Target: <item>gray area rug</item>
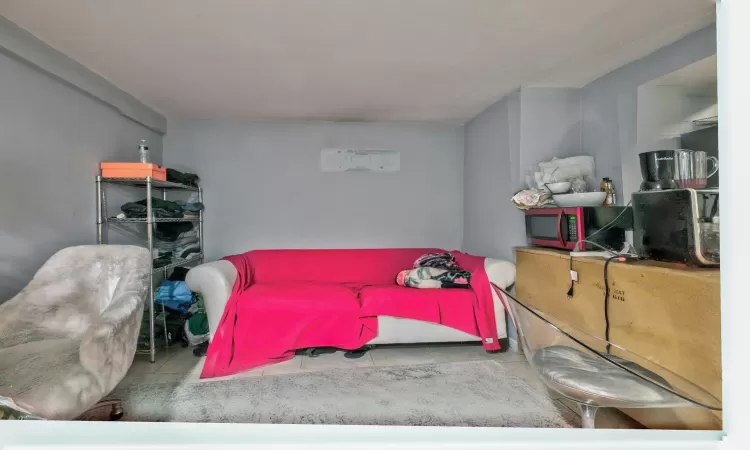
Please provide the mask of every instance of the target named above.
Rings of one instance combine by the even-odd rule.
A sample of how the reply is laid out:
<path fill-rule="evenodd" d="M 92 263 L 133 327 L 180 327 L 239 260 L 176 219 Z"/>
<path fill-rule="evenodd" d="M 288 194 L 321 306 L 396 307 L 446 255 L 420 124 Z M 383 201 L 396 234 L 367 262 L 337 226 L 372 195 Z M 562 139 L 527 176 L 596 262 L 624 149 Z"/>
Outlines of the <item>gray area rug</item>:
<path fill-rule="evenodd" d="M 581 422 L 578 416 L 562 405 L 549 399 L 493 361 L 479 361 L 403 366 L 344 369 L 207 382 L 160 382 L 158 377 L 145 377 L 134 383 L 116 388 L 109 396 L 124 399 L 125 420 L 138 421 L 222 422 L 253 423 L 442 426 L 545 427 L 579 427 Z"/>

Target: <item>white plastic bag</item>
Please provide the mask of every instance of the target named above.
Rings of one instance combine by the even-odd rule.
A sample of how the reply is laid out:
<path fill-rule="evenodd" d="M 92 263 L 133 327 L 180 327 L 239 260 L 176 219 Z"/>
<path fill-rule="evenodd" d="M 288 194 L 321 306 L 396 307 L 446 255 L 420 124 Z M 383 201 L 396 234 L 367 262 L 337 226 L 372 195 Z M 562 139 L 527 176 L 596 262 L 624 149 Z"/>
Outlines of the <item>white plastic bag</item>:
<path fill-rule="evenodd" d="M 594 179 L 595 165 L 593 157 L 584 155 L 565 158 L 554 158 L 549 161 L 543 162 L 538 165 L 538 171 L 530 170 L 534 172 L 534 186 L 527 177 L 527 182 L 531 187 L 539 189 L 544 189 L 544 184 L 557 182 L 582 180 L 588 184 L 594 183 Z M 576 181 L 577 188 L 581 189 L 581 183 Z"/>

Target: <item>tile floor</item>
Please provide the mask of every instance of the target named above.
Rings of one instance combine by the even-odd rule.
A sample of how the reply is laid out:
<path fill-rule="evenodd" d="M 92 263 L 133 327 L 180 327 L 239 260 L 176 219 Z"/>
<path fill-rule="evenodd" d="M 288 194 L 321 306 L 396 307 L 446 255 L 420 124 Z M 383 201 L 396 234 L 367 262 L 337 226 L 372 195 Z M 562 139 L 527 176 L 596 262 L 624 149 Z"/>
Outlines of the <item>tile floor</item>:
<path fill-rule="evenodd" d="M 301 354 L 286 362 L 259 368 L 226 377 L 203 380 L 199 378 L 204 358 L 195 357 L 192 353 L 192 348 L 175 347 L 158 351 L 155 363 L 150 363 L 147 355 L 136 355 L 134 362 L 122 383 L 137 383 L 140 377 L 158 378 L 171 381 L 176 379 L 185 382 L 206 382 L 251 377 L 272 376 L 295 373 L 355 367 L 393 366 L 417 364 L 483 360 L 493 360 L 502 364 L 504 368 L 525 381 L 534 388 L 578 414 L 579 411 L 575 403 L 546 388 L 526 361 L 524 355 L 510 350 L 504 353 L 488 354 L 480 345 L 468 344 L 437 344 L 431 345 L 389 346 L 375 348 L 358 359 L 345 359 L 342 352 L 326 354 L 313 358 Z M 597 415 L 597 428 L 643 428 L 641 425 L 617 410 L 611 409 L 601 409 Z"/>

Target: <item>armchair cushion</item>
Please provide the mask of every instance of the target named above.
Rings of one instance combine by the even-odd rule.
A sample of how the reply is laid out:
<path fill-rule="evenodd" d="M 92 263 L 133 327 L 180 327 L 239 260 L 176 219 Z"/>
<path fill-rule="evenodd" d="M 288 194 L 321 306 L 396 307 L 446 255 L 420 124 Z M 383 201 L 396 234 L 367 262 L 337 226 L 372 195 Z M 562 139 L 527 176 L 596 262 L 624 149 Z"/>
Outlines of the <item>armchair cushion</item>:
<path fill-rule="evenodd" d="M 556 385 L 556 390 L 566 393 L 576 400 L 588 402 L 601 398 L 622 403 L 623 407 L 629 404 L 635 407 L 646 404 L 653 406 L 679 404 L 683 402 L 666 390 L 658 386 L 654 382 L 669 386 L 663 378 L 632 362 L 610 355 L 605 356 L 627 367 L 638 375 L 628 372 L 601 357 L 597 357 L 568 346 L 555 345 L 541 349 L 535 352 L 532 358 L 532 363 L 544 381 Z"/>

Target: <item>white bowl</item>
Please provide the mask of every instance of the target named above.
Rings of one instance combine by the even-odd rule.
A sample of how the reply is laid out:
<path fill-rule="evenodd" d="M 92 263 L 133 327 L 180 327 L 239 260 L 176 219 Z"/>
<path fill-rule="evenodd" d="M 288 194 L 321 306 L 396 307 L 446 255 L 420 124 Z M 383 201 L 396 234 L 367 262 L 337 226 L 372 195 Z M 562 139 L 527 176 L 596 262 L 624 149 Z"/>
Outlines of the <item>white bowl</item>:
<path fill-rule="evenodd" d="M 554 194 L 565 194 L 570 190 L 571 186 L 571 182 L 558 182 L 554 183 L 547 183 L 545 186 Z"/>
<path fill-rule="evenodd" d="M 586 193 L 577 193 L 553 195 L 553 199 L 556 204 L 561 207 L 573 207 L 596 206 L 602 206 L 607 194 L 606 192 L 588 192 Z"/>

